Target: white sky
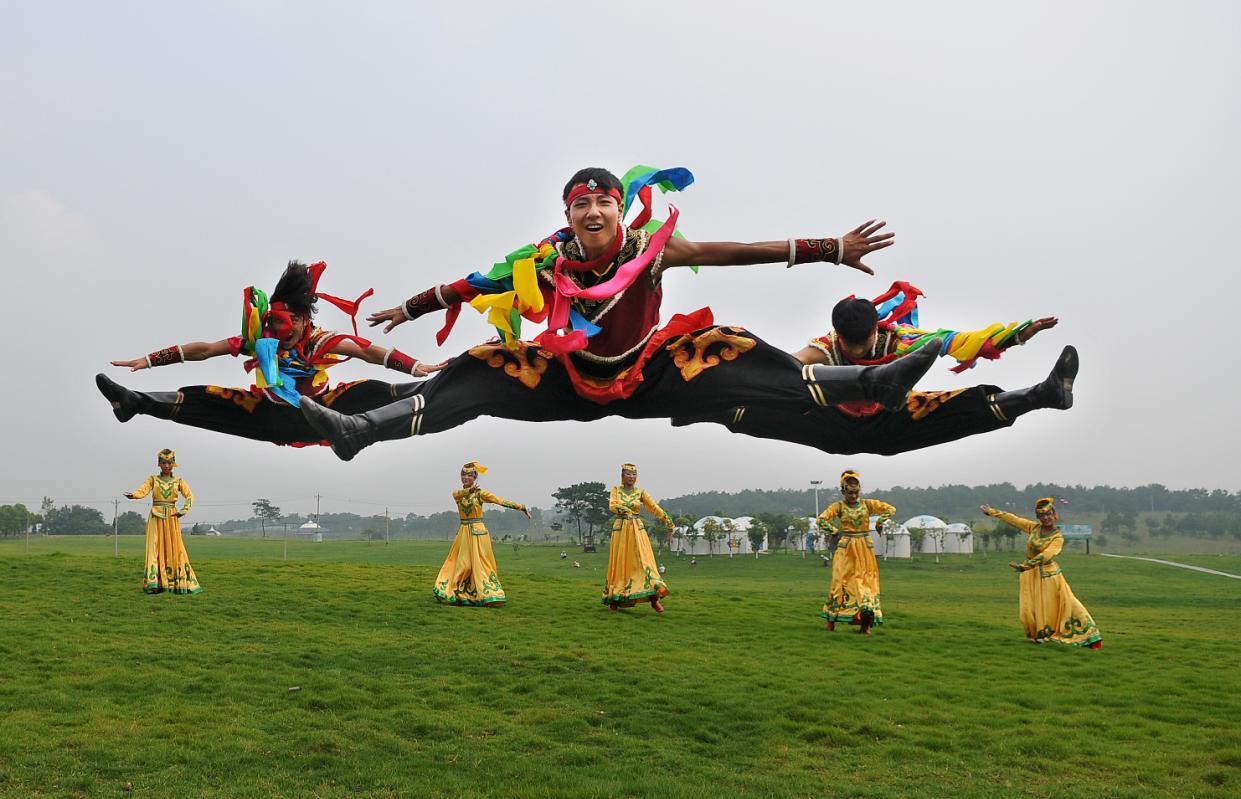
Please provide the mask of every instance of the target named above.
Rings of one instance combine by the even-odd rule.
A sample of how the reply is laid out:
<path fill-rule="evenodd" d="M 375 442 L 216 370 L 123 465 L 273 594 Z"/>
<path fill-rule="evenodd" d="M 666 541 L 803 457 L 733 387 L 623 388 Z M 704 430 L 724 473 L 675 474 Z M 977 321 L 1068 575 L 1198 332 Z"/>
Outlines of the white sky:
<path fill-rule="evenodd" d="M 0 31 L 0 251 L 8 345 L 0 414 L 6 425 L 0 502 L 106 502 L 150 473 L 158 448 L 174 447 L 206 520 L 243 516 L 255 496 L 304 513 L 324 494 L 324 511 L 427 513 L 448 508 L 460 463 L 475 458 L 493 468 L 485 484 L 502 495 L 545 507 L 556 487 L 584 480 L 616 481 L 619 462 L 638 460 L 643 484 L 658 497 L 715 489 L 798 487 L 855 466 L 872 486 L 1044 481 L 1241 489 L 1233 451 L 1241 438 L 1232 318 L 1241 283 L 1229 249 L 1238 212 L 1240 13 L 1232 3 L 640 3 L 46 3 L 11 3 Z M 897 457 L 835 457 L 797 446 L 733 436 L 716 425 L 673 430 L 665 421 L 529 424 L 483 419 L 448 433 L 374 447 L 346 465 L 325 449 L 285 449 L 141 417 L 120 426 L 91 381 L 108 363 L 180 342 L 235 335 L 242 287 L 272 286 L 288 258 L 328 261 L 323 290 L 350 297 L 373 285 L 372 311 L 477 269 L 560 226 L 559 188 L 577 167 L 603 165 L 619 174 L 635 163 L 692 168 L 698 182 L 679 198 L 682 231 L 695 240 L 752 240 L 835 235 L 874 215 L 889 221 L 899 244 L 871 259 L 876 279 L 823 265 L 675 271 L 667 275 L 663 317 L 709 304 L 720 322 L 741 324 L 788 350 L 825 331 L 830 307 L 843 295 L 875 296 L 899 278 L 924 288 L 923 325 L 964 329 L 1055 313 L 1062 324 L 1002 359 L 956 377 L 943 360 L 921 386 L 940 389 L 987 381 L 1015 389 L 1042 379 L 1063 344 L 1077 344 L 1083 363 L 1074 410 L 1029 414 L 1012 429 Z M 434 350 L 440 315 L 401 327 L 387 342 L 425 360 L 453 354 L 491 335 L 480 316 L 467 309 L 444 350 Z M 245 381 L 240 362 L 228 358 L 112 377 L 141 391 Z M 400 377 L 360 363 L 334 369 L 334 379 Z M 320 321 L 334 327 L 342 317 L 324 305 Z"/>

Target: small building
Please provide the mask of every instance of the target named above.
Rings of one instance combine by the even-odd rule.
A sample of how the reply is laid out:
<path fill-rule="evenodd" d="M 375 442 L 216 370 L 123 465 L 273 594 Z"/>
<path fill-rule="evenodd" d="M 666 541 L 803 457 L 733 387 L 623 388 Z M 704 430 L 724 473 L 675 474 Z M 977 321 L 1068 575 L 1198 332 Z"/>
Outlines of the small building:
<path fill-rule="evenodd" d="M 321 543 L 323 539 L 322 527 L 312 520 L 310 520 L 298 527 L 296 533 L 300 537 L 305 536 L 315 543 Z"/>
<path fill-rule="evenodd" d="M 947 526 L 944 537 L 942 552 L 948 554 L 973 554 L 973 537 L 971 528 L 965 523 L 952 523 Z"/>
<path fill-rule="evenodd" d="M 692 555 L 705 555 L 713 553 L 719 555 L 729 555 L 754 554 L 754 548 L 749 537 L 749 531 L 754 517 L 746 516 L 732 518 L 716 516 L 707 516 L 698 520 L 688 529 L 682 528 L 679 536 L 674 536 L 671 547 L 672 551 Z M 713 544 L 706 539 L 704 531 L 708 524 L 712 520 L 723 529 L 720 536 Z M 758 550 L 763 551 L 767 549 L 767 537 L 765 534 Z"/>
<path fill-rule="evenodd" d="M 948 526 L 944 521 L 936 517 L 928 515 L 920 515 L 908 519 L 903 525 L 912 537 L 921 536 L 920 546 L 916 547 L 918 552 L 926 554 L 944 554 L 944 541 Z"/>

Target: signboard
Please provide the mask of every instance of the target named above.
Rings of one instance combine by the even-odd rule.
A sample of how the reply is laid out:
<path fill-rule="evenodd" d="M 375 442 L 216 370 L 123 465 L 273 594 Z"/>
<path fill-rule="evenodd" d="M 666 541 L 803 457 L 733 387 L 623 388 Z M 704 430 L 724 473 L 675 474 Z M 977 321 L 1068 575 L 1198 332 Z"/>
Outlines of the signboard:
<path fill-rule="evenodd" d="M 1092 525 L 1086 524 L 1067 524 L 1059 526 L 1064 540 L 1091 540 L 1093 531 Z"/>

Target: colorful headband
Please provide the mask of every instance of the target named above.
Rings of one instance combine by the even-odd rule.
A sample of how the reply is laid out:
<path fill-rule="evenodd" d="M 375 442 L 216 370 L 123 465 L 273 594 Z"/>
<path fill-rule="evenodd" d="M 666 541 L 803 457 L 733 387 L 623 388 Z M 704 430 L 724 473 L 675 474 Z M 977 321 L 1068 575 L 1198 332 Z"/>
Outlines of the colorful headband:
<path fill-rule="evenodd" d="M 172 466 L 176 466 L 176 452 L 167 448 L 160 451 L 157 455 L 157 459 L 159 464 L 167 463 Z"/>
<path fill-rule="evenodd" d="M 487 468 L 476 461 L 470 461 L 463 465 L 461 472 L 463 474 L 472 474 L 476 475 L 480 474 L 484 474 L 488 471 Z"/>
<path fill-rule="evenodd" d="M 860 485 L 860 473 L 850 470 L 846 470 L 841 474 L 840 483 L 841 488 L 843 488 L 848 480 L 856 480 Z"/>
<path fill-rule="evenodd" d="M 601 194 L 612 197 L 619 205 L 623 205 L 623 199 L 619 190 L 615 188 L 610 188 L 606 190 L 602 189 L 594 179 L 591 179 L 587 182 L 577 184 L 571 188 L 566 198 L 565 203 L 566 207 L 570 206 L 575 200 L 583 196 L 594 194 Z"/>
<path fill-rule="evenodd" d="M 1044 509 L 1049 509 L 1055 512 L 1055 502 L 1054 497 L 1045 497 L 1037 500 L 1035 504 L 1035 510 L 1038 512 Z"/>
<path fill-rule="evenodd" d="M 621 464 L 621 469 L 622 473 L 627 472 L 637 473 L 637 465 L 630 463 Z"/>

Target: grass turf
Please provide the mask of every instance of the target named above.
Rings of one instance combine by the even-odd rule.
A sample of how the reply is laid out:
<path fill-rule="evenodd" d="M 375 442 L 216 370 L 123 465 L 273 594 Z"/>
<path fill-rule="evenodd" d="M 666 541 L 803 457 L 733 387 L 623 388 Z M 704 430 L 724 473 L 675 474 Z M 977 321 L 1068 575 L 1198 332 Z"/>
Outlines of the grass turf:
<path fill-rule="evenodd" d="M 1241 616 L 1241 581 L 1141 562 L 1071 555 L 1062 558 L 1067 578 L 1100 625 L 1106 642 L 1100 652 L 1026 643 L 1016 618 L 1016 577 L 996 555 L 881 563 L 886 623 L 870 637 L 823 631 L 818 617 L 829 573 L 816 559 L 797 557 L 666 559 L 672 596 L 662 617 L 645 606 L 610 614 L 598 601 L 607 553 L 558 559 L 559 547 L 495 547 L 509 604 L 500 610 L 438 606 L 429 591 L 447 542 L 290 543 L 287 563 L 280 541 L 186 538 L 204 593 L 188 598 L 140 593 L 141 537 L 122 537 L 119 559 L 109 538 L 66 537 L 0 541 L 0 796 L 419 797 L 762 796 L 1095 796 L 1236 796 L 1241 790 Z M 1236 572 L 1234 558 L 1210 558 L 1202 564 Z"/>

